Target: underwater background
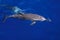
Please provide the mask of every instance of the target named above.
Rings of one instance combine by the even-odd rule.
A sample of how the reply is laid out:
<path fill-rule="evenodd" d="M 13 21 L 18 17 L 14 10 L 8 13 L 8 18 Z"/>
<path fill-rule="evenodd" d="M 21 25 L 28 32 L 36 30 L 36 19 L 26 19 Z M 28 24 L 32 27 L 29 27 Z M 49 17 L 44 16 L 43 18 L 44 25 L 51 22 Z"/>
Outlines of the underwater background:
<path fill-rule="evenodd" d="M 0 6 L 0 40 L 60 40 L 60 1 L 58 0 L 0 0 L 0 5 L 9 5 L 16 6 L 20 8 L 25 10 L 25 12 L 30 13 L 36 13 L 43 16 L 47 18 L 49 18 L 53 21 L 49 22 L 48 21 L 42 22 L 38 22 L 34 25 L 32 26 L 28 25 L 32 22 L 29 21 L 16 19 L 11 18 L 7 19 L 3 24 L 2 22 L 2 18 L 3 20 L 4 15 L 9 15 L 14 14 L 11 10 L 7 9 L 5 8 L 7 7 L 4 7 Z"/>

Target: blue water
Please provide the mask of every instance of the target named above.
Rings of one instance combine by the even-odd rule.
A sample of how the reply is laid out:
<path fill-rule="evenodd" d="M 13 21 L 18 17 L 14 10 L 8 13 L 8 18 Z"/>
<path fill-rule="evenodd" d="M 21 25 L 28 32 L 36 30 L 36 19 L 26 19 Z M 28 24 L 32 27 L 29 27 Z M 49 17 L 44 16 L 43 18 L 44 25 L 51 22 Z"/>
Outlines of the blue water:
<path fill-rule="evenodd" d="M 47 18 L 49 18 L 53 21 L 51 22 L 46 22 L 48 21 L 44 22 L 38 22 L 34 25 L 32 26 L 28 25 L 32 22 L 29 21 L 16 19 L 10 18 L 5 21 L 5 23 L 2 23 L 2 19 L 6 13 L 6 15 L 15 14 L 10 11 L 12 10 L 7 9 L 4 7 L 0 6 L 0 40 L 60 40 L 60 1 L 58 0 L 0 0 L 0 5 L 4 4 L 9 5 L 17 6 L 22 9 L 23 9 L 27 10 L 24 12 L 35 13 L 36 13 L 43 16 Z"/>

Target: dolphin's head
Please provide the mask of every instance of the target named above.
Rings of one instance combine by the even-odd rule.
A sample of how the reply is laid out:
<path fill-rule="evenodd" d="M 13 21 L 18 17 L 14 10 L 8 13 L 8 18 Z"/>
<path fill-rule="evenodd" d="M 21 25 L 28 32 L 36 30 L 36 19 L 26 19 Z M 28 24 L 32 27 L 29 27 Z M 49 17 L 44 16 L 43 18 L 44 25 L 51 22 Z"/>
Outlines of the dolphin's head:
<path fill-rule="evenodd" d="M 40 21 L 46 21 L 51 22 L 51 19 L 50 18 L 46 18 L 41 16 Z"/>
<path fill-rule="evenodd" d="M 47 19 L 43 17 L 42 16 L 41 21 L 43 21 L 47 20 Z"/>
<path fill-rule="evenodd" d="M 53 21 L 49 18 L 41 18 L 41 21 L 45 21 L 49 22 Z"/>

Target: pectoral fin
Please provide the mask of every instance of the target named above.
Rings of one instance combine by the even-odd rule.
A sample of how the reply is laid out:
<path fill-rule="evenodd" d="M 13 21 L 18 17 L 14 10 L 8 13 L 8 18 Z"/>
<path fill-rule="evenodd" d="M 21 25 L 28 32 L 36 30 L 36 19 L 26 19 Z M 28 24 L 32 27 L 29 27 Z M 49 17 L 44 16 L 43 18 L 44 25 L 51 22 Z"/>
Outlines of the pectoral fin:
<path fill-rule="evenodd" d="M 2 20 L 3 24 L 5 22 L 8 17 L 9 16 L 4 16 L 4 18 Z"/>
<path fill-rule="evenodd" d="M 32 25 L 36 24 L 36 21 L 34 21 L 29 25 Z"/>

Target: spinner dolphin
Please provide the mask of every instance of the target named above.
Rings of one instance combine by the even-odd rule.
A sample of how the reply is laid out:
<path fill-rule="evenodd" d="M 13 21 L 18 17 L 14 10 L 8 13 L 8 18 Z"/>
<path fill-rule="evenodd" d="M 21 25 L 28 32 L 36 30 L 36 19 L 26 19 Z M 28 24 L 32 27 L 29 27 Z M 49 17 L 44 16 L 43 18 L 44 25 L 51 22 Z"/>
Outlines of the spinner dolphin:
<path fill-rule="evenodd" d="M 52 20 L 48 18 L 48 19 L 40 15 L 31 13 L 26 13 L 22 12 L 25 11 L 15 6 L 11 7 L 13 6 L 7 8 L 11 8 L 14 12 L 15 14 L 7 16 L 6 15 L 3 19 L 3 23 L 7 18 L 16 18 L 20 19 L 29 20 L 33 22 L 29 25 L 32 25 L 36 24 L 37 21 L 43 21 L 41 22 L 46 21 L 52 22 L 50 21 Z"/>
<path fill-rule="evenodd" d="M 29 25 L 33 25 L 38 21 L 43 21 L 41 22 L 49 20 L 47 21 L 51 22 L 51 20 L 50 19 L 46 19 L 46 18 L 37 14 L 27 13 L 29 14 L 15 14 L 7 16 L 4 17 L 3 22 L 8 18 L 15 18 L 20 19 L 29 20 L 33 22 Z"/>

